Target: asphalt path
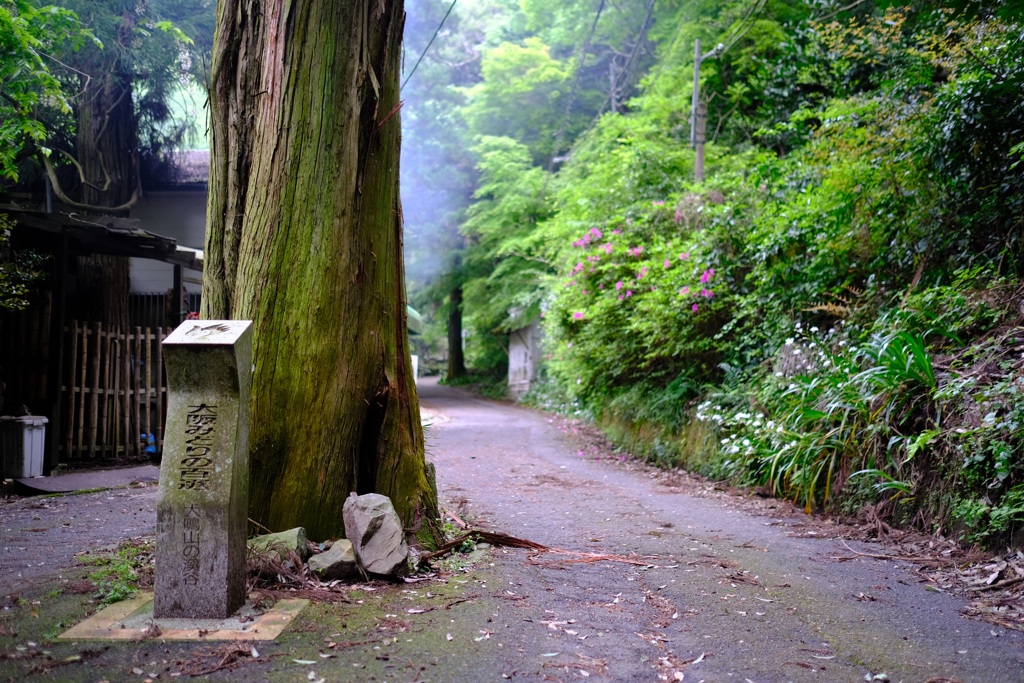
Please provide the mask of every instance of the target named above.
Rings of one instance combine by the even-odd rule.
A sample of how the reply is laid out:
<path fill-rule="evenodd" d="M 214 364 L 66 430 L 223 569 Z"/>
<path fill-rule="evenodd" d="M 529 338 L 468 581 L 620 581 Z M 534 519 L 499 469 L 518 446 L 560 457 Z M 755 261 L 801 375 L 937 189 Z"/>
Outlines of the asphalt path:
<path fill-rule="evenodd" d="M 412 585 L 370 587 L 350 604 L 310 606 L 297 627 L 259 648 L 264 657 L 236 671 L 222 670 L 210 679 L 258 681 L 343 680 L 460 682 L 519 680 L 817 682 L 874 680 L 912 683 L 1018 683 L 1024 681 L 1024 634 L 963 617 L 964 599 L 931 589 L 910 563 L 869 558 L 890 553 L 885 547 L 833 538 L 822 523 L 785 504 L 770 501 L 753 511 L 729 495 L 709 496 L 660 473 L 584 447 L 563 421 L 533 410 L 492 401 L 427 380 L 419 386 L 427 433 L 427 458 L 435 464 L 441 505 L 473 526 L 542 544 L 548 551 L 493 546 L 467 565 Z M 72 565 L 76 554 L 154 532 L 155 487 L 150 485 L 77 495 L 7 501 L 0 506 L 0 596 L 41 589 Z M 85 667 L 61 669 L 59 680 L 125 680 L 141 666 L 159 665 L 167 676 L 179 675 L 204 644 L 161 644 L 158 659 L 146 643 L 106 648 Z M 350 647 L 323 652 L 325 642 L 340 635 L 337 620 L 348 621 Z M 54 646 L 57 658 L 75 651 L 70 644 Z M 315 671 L 297 663 L 318 660 Z"/>
<path fill-rule="evenodd" d="M 887 550 L 867 544 L 813 537 L 804 531 L 809 519 L 786 505 L 768 517 L 729 506 L 727 498 L 696 497 L 639 468 L 626 468 L 579 450 L 551 416 L 426 382 L 419 389 L 428 420 L 428 454 L 435 464 L 443 504 L 474 523 L 572 553 L 495 552 L 495 571 L 504 583 L 494 594 L 506 593 L 494 630 L 514 647 L 491 648 L 464 671 L 469 681 L 486 663 L 485 681 L 510 676 L 539 680 L 552 675 L 610 680 L 777 681 L 1024 681 L 1024 634 L 962 617 L 963 599 L 928 589 L 911 564 L 874 559 L 856 553 L 886 554 Z"/>

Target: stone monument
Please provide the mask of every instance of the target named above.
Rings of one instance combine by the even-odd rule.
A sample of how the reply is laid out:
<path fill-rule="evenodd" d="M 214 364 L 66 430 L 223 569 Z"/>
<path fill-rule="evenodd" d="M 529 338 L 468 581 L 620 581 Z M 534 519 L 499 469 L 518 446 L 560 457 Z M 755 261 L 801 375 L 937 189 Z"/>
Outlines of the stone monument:
<path fill-rule="evenodd" d="M 166 425 L 158 491 L 154 611 L 154 618 L 225 619 L 245 603 L 248 488 L 248 425 L 251 366 L 252 322 L 187 320 L 164 340 L 163 347 L 169 390 Z"/>

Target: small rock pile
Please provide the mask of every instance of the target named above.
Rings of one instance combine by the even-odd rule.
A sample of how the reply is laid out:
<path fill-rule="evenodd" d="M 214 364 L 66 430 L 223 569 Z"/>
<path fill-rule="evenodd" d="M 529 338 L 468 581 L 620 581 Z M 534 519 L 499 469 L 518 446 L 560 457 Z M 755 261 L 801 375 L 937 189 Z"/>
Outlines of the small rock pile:
<path fill-rule="evenodd" d="M 354 578 L 363 575 L 398 577 L 406 570 L 409 551 L 401 522 L 389 498 L 379 494 L 358 495 L 352 492 L 344 504 L 343 511 L 346 538 L 337 540 L 321 553 L 311 554 L 310 544 L 304 529 L 300 527 L 281 532 L 254 537 L 247 542 L 251 550 L 260 553 L 277 552 L 284 562 L 293 554 L 306 564 L 309 572 L 322 581 Z"/>

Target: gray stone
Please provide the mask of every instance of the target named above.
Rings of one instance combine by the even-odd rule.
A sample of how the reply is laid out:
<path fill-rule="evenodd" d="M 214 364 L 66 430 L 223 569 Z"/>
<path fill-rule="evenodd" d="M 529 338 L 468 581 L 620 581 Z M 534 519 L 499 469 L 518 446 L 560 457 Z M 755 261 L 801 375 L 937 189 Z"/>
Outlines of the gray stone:
<path fill-rule="evenodd" d="M 359 572 L 358 564 L 353 545 L 348 539 L 340 539 L 334 543 L 330 549 L 310 557 L 307 563 L 309 570 L 323 580 L 345 579 L 357 576 Z"/>
<path fill-rule="evenodd" d="M 369 573 L 390 576 L 401 575 L 407 566 L 408 548 L 401 522 L 389 498 L 380 494 L 365 494 L 360 496 L 352 492 L 343 507 L 343 514 L 346 536 L 352 543 L 359 563 Z"/>
<path fill-rule="evenodd" d="M 157 505 L 157 531 L 155 551 L 154 616 L 158 618 L 226 619 L 245 602 L 248 489 L 248 432 L 252 329 L 250 321 L 186 321 L 162 342 L 169 390 Z"/>
<path fill-rule="evenodd" d="M 248 541 L 248 546 L 255 551 L 260 552 L 275 550 L 282 559 L 288 559 L 290 551 L 296 553 L 304 562 L 310 554 L 307 535 L 305 529 L 300 526 L 286 531 L 254 537 Z"/>

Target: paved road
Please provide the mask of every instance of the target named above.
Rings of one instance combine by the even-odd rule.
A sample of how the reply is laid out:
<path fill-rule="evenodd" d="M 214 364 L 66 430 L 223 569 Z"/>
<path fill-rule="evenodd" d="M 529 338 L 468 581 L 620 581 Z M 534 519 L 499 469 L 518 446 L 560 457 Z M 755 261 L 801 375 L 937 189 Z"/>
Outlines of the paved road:
<path fill-rule="evenodd" d="M 155 530 L 155 505 L 157 488 L 154 482 L 136 487 L 65 496 L 43 496 L 7 500 L 0 503 L 0 597 L 18 593 L 61 575 L 63 570 L 73 566 L 75 553 L 118 544 L 124 540 L 141 536 L 152 536 Z"/>
<path fill-rule="evenodd" d="M 606 680 L 781 681 L 860 681 L 883 673 L 892 681 L 1024 681 L 1024 634 L 960 617 L 961 600 L 926 589 L 910 566 L 863 557 L 843 562 L 832 558 L 853 554 L 837 541 L 794 536 L 805 519 L 784 505 L 785 515 L 768 518 L 737 510 L 724 500 L 693 497 L 643 473 L 580 456 L 544 414 L 479 399 L 460 391 L 427 383 L 420 387 L 422 404 L 437 419 L 428 432 L 428 451 L 437 468 L 439 489 L 446 505 L 492 528 L 554 547 L 589 552 L 644 556 L 652 567 L 605 561 L 539 566 L 526 560 L 524 551 L 496 552 L 496 573 L 509 583 L 499 587 L 509 593 L 494 629 L 515 647 L 489 648 L 472 666 L 488 662 L 488 675 L 478 680 L 499 680 L 498 673 L 538 679 L 558 671 L 583 671 Z M 539 562 L 573 558 L 548 554 L 534 558 Z M 855 550 L 872 551 L 868 544 L 850 544 Z"/>
<path fill-rule="evenodd" d="M 1019 683 L 1024 680 L 1024 634 L 960 617 L 961 599 L 926 590 L 911 566 L 854 556 L 840 541 L 807 537 L 809 519 L 781 504 L 767 517 L 746 512 L 729 498 L 698 497 L 664 477 L 591 457 L 542 413 L 478 398 L 428 381 L 421 385 L 421 399 L 428 418 L 428 457 L 435 463 L 443 505 L 474 524 L 570 552 L 566 555 L 495 547 L 471 568 L 418 584 L 356 589 L 352 603 L 312 605 L 277 642 L 260 644 L 261 659 L 208 676 L 211 680 L 279 681 L 324 680 L 464 682 L 518 680 L 813 682 L 860 681 L 883 674 L 894 683 Z M 13 585 L 56 575 L 78 551 L 153 532 L 154 487 L 21 501 L 0 505 L 0 596 L 9 593 Z M 188 672 L 208 643 L 142 643 L 123 643 L 92 652 L 88 663 L 56 670 L 60 681 L 135 680 L 139 671 L 160 673 L 160 679 Z M 58 661 L 80 651 L 71 643 L 50 645 Z M 883 554 L 886 550 L 850 542 L 852 549 Z M 16 681 L 13 659 L 0 665 Z"/>

